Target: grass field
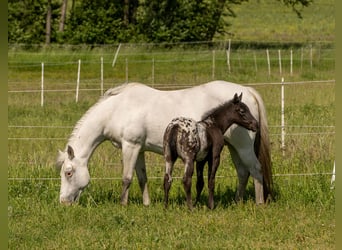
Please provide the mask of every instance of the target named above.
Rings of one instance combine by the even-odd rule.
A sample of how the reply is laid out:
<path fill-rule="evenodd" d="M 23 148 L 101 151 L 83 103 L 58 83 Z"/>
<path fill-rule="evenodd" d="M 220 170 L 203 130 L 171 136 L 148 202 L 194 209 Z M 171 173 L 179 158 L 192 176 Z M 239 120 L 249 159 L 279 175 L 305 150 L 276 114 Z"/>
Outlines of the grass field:
<path fill-rule="evenodd" d="M 335 193 L 329 184 L 335 157 L 335 81 L 314 82 L 335 79 L 334 45 L 306 43 L 299 47 L 283 48 L 282 44 L 269 50 L 271 59 L 271 75 L 268 70 L 265 49 L 235 48 L 231 51 L 231 72 L 227 67 L 225 44 L 205 45 L 181 45 L 171 48 L 154 47 L 149 45 L 122 45 L 116 65 L 112 68 L 112 62 L 117 46 L 110 46 L 90 48 L 67 47 L 37 50 L 25 50 L 17 46 L 9 47 L 8 58 L 8 183 L 8 205 L 9 249 L 335 249 Z M 170 193 L 170 208 L 164 211 L 162 181 L 164 169 L 164 162 L 161 156 L 148 152 L 146 156 L 150 195 L 152 200 L 150 207 L 144 207 L 136 178 L 131 187 L 128 206 L 124 207 L 119 204 L 121 189 L 121 152 L 106 141 L 96 150 L 89 163 L 91 182 L 82 194 L 78 204 L 70 207 L 61 206 L 58 201 L 60 184 L 59 175 L 54 166 L 58 149 L 63 149 L 75 124 L 87 109 L 96 102 L 100 95 L 100 57 L 104 60 L 104 90 L 127 81 L 139 81 L 162 89 L 179 88 L 203 83 L 217 78 L 240 83 L 264 83 L 252 86 L 260 92 L 266 105 L 270 133 L 276 200 L 265 206 L 255 206 L 253 184 L 250 179 L 244 203 L 238 205 L 233 201 L 237 182 L 236 174 L 227 149 L 223 150 L 215 191 L 215 210 L 208 210 L 206 204 L 208 193 L 205 187 L 200 203 L 192 213 L 188 211 L 180 178 L 174 181 Z M 286 148 L 283 157 L 281 147 L 280 85 L 270 84 L 279 81 L 283 76 L 286 82 L 303 81 L 307 83 L 285 85 L 285 100 Z M 78 59 L 82 59 L 79 100 L 75 102 Z M 41 62 L 45 64 L 44 81 L 44 106 L 41 107 Z M 183 167 L 178 161 L 173 176 L 182 176 Z M 279 72 L 278 48 L 282 56 L 282 73 Z M 290 74 L 290 53 L 293 49 L 293 72 Z"/>

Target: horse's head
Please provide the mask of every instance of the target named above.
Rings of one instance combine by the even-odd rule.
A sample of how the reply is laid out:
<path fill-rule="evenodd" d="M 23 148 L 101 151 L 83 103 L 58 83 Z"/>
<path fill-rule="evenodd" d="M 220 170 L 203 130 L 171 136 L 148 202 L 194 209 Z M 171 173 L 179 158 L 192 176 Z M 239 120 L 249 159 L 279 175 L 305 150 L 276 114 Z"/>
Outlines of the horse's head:
<path fill-rule="evenodd" d="M 66 152 L 59 151 L 56 164 L 60 169 L 61 182 L 60 195 L 60 203 L 64 204 L 69 205 L 77 201 L 83 189 L 88 185 L 90 178 L 89 172 L 86 164 L 82 163 L 82 161 L 76 157 L 73 148 L 69 145 Z"/>
<path fill-rule="evenodd" d="M 238 96 L 236 92 L 233 99 L 234 109 L 235 107 L 235 112 L 234 122 L 237 124 L 255 132 L 258 130 L 259 126 L 258 122 L 251 113 L 247 105 L 241 101 L 242 99 L 242 93 Z"/>

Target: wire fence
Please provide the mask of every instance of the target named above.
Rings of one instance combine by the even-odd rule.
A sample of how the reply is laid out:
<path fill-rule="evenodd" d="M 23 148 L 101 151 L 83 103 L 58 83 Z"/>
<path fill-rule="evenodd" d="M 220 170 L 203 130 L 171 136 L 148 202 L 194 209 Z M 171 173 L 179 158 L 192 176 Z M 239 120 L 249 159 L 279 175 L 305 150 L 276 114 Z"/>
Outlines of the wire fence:
<path fill-rule="evenodd" d="M 268 88 L 272 86 L 279 88 L 279 94 L 282 87 L 314 85 L 335 86 L 335 79 L 312 81 L 295 81 L 297 74 L 312 74 L 317 71 L 324 77 L 331 76 L 330 71 L 334 71 L 334 47 L 330 45 L 324 45 L 290 46 L 286 48 L 278 48 L 276 44 L 271 48 L 266 45 L 256 48 L 252 46 L 242 47 L 231 41 L 221 43 L 201 45 L 188 44 L 192 48 L 188 50 L 184 44 L 176 49 L 165 50 L 165 46 L 161 49 L 150 44 L 142 45 L 131 45 L 125 44 L 108 47 L 98 47 L 98 54 L 95 47 L 95 52 L 69 53 L 76 48 L 66 48 L 58 53 L 44 54 L 41 59 L 37 59 L 34 53 L 20 50 L 20 49 L 9 46 L 9 61 L 8 66 L 10 73 L 8 80 L 8 93 L 10 97 L 19 94 L 41 94 L 33 97 L 31 101 L 39 100 L 42 107 L 48 104 L 49 98 L 54 98 L 48 93 L 65 94 L 73 94 L 77 103 L 83 97 L 80 93 L 91 93 L 96 95 L 103 95 L 104 89 L 129 81 L 140 81 L 159 89 L 178 89 L 191 87 L 200 83 L 216 79 L 229 79 L 247 86 Z M 292 124 L 272 124 L 268 127 L 271 129 L 270 136 L 277 139 L 284 134 L 285 146 L 287 138 L 318 136 L 335 136 L 335 128 L 333 124 L 322 125 Z M 9 142 L 23 141 L 34 142 L 57 142 L 67 140 L 63 135 L 54 137 L 46 136 L 33 136 L 29 133 L 23 132 L 8 137 Z M 71 130 L 73 126 L 26 125 L 13 123 L 8 125 L 8 130 L 33 130 L 66 129 Z M 279 177 L 327 175 L 335 176 L 334 172 L 321 171 L 309 173 L 278 173 L 273 176 Z M 42 177 L 34 178 L 8 177 L 9 181 L 51 181 L 60 180 L 60 178 L 48 178 Z M 27 71 L 32 75 L 24 81 L 17 78 L 15 74 L 10 72 Z M 120 176 L 111 178 L 92 178 L 92 180 L 121 180 Z M 247 79 L 237 77 L 254 74 L 252 78 L 258 80 L 253 82 Z M 93 66 L 97 68 L 96 76 L 88 73 Z M 275 79 L 280 79 L 284 76 L 292 81 L 271 81 Z M 260 74 L 267 81 L 258 81 Z M 158 179 L 161 177 L 149 176 L 150 179 Z M 68 72 L 68 77 L 63 77 L 63 72 Z M 70 80 L 70 75 L 75 75 L 74 80 Z M 217 178 L 225 178 L 230 176 L 220 176 Z"/>
<path fill-rule="evenodd" d="M 305 132 L 301 131 L 297 132 L 286 132 L 286 133 L 286 137 L 311 136 L 335 136 L 335 125 L 296 125 L 286 124 L 286 126 L 282 125 L 278 125 L 270 124 L 269 129 L 277 131 L 283 131 L 280 129 L 285 129 L 285 131 L 291 128 L 294 129 L 313 129 L 316 131 Z M 38 130 L 45 129 L 43 130 L 54 129 L 66 129 L 70 130 L 74 126 L 40 125 L 32 125 L 9 124 L 7 129 L 24 130 Z M 66 141 L 68 137 L 46 137 L 18 136 L 16 137 L 8 137 L 9 141 L 57 141 Z M 299 173 L 279 173 L 272 175 L 275 177 L 310 176 L 330 176 L 335 179 L 335 171 L 330 172 L 321 172 Z M 8 181 L 55 181 L 60 180 L 60 178 L 46 177 L 39 177 L 35 178 L 29 177 L 9 177 Z M 320 84 L 335 84 L 335 80 L 323 80 L 319 81 L 312 81 L 290 82 L 286 83 L 286 85 Z M 278 83 L 248 83 L 244 85 L 255 86 L 263 86 L 276 85 L 283 86 L 282 83 Z M 97 181 L 99 180 L 118 181 L 122 178 L 120 177 L 96 177 L 91 179 Z M 283 133 L 277 132 L 268 134 L 272 137 L 280 137 Z M 217 178 L 231 178 L 235 176 L 224 175 L 224 176 L 221 175 Z M 156 176 L 150 176 L 149 179 L 158 179 L 163 178 Z M 98 89 L 87 89 L 87 91 L 98 91 Z M 33 90 L 26 90 L 21 93 L 25 93 L 28 91 L 35 91 Z M 175 178 L 183 178 L 180 176 L 175 176 Z M 57 91 L 63 92 L 63 90 L 52 90 Z M 180 88 L 185 86 L 175 86 Z"/>

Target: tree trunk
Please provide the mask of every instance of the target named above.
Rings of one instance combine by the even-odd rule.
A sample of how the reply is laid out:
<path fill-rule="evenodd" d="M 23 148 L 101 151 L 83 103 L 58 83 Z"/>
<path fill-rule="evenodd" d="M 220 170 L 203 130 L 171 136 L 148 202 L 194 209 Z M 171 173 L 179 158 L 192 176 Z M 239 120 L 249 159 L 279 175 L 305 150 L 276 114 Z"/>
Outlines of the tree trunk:
<path fill-rule="evenodd" d="M 123 17 L 124 21 L 123 19 L 125 25 L 127 26 L 129 23 L 129 6 L 130 2 L 129 4 L 130 1 L 128 0 L 124 0 L 124 19 Z"/>
<path fill-rule="evenodd" d="M 51 11 L 51 0 L 48 0 L 47 12 L 46 23 L 46 42 L 45 40 L 46 45 L 49 45 L 51 40 L 51 14 L 52 16 Z"/>
<path fill-rule="evenodd" d="M 59 31 L 62 32 L 64 31 L 64 26 L 66 17 L 67 5 L 67 0 L 63 0 L 61 10 L 61 16 L 59 26 Z"/>

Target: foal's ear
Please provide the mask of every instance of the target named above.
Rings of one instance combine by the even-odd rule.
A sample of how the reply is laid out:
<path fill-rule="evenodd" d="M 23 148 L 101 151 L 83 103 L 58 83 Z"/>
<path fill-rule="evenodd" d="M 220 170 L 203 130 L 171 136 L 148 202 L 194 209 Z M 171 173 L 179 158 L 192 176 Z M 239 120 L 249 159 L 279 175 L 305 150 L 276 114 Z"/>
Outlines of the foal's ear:
<path fill-rule="evenodd" d="M 240 102 L 242 98 L 242 92 L 239 97 L 236 92 L 233 99 L 233 103 L 236 104 Z"/>
<path fill-rule="evenodd" d="M 69 160 L 72 160 L 74 157 L 74 150 L 73 149 L 69 144 L 67 150 Z"/>

